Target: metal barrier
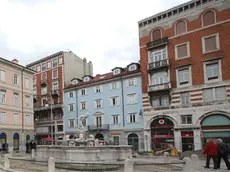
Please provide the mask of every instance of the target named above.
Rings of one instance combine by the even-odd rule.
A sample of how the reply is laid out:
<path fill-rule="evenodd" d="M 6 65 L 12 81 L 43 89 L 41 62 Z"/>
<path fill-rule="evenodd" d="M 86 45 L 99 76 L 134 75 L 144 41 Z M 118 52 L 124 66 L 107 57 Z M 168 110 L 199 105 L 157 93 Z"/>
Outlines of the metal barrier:
<path fill-rule="evenodd" d="M 124 166 L 124 172 L 134 172 L 134 166 L 151 165 L 174 165 L 179 164 L 183 165 L 182 170 L 183 168 L 183 172 L 192 172 L 196 169 L 199 168 L 199 157 L 196 155 L 192 155 L 191 159 L 187 157 L 183 158 L 183 160 L 171 161 L 170 161 L 168 152 L 164 153 L 164 162 L 160 163 L 150 162 L 135 162 L 131 159 L 125 159 L 124 161 L 108 162 L 72 162 L 54 161 L 56 160 L 52 157 L 51 157 L 47 160 L 49 161 L 35 160 L 35 157 L 32 155 L 35 155 L 33 150 L 32 152 L 31 159 L 27 159 L 15 158 L 11 157 L 10 154 L 6 154 L 4 157 L 4 168 L 5 170 L 10 169 L 10 160 L 16 160 L 32 162 L 47 163 L 48 163 L 48 172 L 55 172 L 55 164 L 79 164 L 90 165 L 88 164 L 95 165 L 120 165 Z"/>

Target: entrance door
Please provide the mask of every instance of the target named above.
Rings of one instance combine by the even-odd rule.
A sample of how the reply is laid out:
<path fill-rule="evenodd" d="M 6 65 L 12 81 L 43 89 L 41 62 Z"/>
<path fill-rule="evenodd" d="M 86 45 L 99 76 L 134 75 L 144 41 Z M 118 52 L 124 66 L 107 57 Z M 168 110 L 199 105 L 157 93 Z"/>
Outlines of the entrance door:
<path fill-rule="evenodd" d="M 104 140 L 104 136 L 101 134 L 99 133 L 95 135 L 95 139 L 102 140 Z"/>
<path fill-rule="evenodd" d="M 193 150 L 194 150 L 194 142 L 193 131 L 183 131 L 181 132 L 182 142 L 182 152 L 190 150 L 190 151 Z"/>
<path fill-rule="evenodd" d="M 19 150 L 19 134 L 17 133 L 16 132 L 13 136 L 13 149 L 15 150 Z"/>
<path fill-rule="evenodd" d="M 101 116 L 97 116 L 96 119 L 96 126 L 98 127 L 102 127 L 102 120 Z"/>
<path fill-rule="evenodd" d="M 139 142 L 138 135 L 136 133 L 132 133 L 128 135 L 128 145 L 132 145 L 133 146 L 133 150 L 138 151 L 139 149 Z"/>

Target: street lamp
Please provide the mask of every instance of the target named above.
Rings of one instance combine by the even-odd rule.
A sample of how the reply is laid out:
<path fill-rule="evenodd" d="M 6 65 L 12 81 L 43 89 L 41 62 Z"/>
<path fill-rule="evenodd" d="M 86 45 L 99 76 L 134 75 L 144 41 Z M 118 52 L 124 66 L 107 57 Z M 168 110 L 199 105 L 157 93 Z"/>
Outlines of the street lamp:
<path fill-rule="evenodd" d="M 146 143 L 146 149 L 148 153 L 148 137 L 149 136 L 145 135 Z"/>

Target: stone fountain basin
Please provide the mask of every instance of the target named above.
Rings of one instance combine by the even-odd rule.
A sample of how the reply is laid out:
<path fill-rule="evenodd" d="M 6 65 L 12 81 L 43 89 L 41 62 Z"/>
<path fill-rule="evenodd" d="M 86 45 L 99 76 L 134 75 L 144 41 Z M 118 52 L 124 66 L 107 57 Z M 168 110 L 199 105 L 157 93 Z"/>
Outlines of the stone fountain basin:
<path fill-rule="evenodd" d="M 50 156 L 51 157 L 55 158 L 56 161 L 64 161 L 62 162 L 69 161 L 81 161 L 85 162 L 90 161 L 112 161 L 123 160 L 128 158 L 132 158 L 132 146 L 125 145 L 113 146 L 109 145 L 105 146 L 90 147 L 84 146 L 69 146 L 49 145 L 38 145 L 37 148 L 37 153 L 36 160 L 48 160 Z"/>

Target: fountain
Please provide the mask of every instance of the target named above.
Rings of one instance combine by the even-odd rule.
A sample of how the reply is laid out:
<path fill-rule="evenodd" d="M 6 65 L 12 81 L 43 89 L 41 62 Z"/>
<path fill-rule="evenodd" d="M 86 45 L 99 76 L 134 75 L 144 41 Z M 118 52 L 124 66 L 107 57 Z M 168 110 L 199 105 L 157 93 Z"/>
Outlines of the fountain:
<path fill-rule="evenodd" d="M 54 158 L 58 161 L 66 162 L 69 161 L 88 161 L 114 161 L 121 160 L 132 157 L 132 146 L 124 145 L 103 145 L 99 144 L 99 140 L 95 140 L 92 134 L 88 136 L 90 137 L 86 138 L 86 134 L 85 129 L 83 123 L 83 121 L 87 119 L 88 115 L 86 114 L 87 115 L 82 115 L 77 118 L 78 123 L 77 124 L 77 133 L 78 137 L 76 138 L 70 139 L 68 135 L 65 138 L 65 140 L 63 140 L 61 145 L 38 145 L 37 148 L 37 154 L 36 159 L 39 160 L 48 160 L 49 156 Z"/>

